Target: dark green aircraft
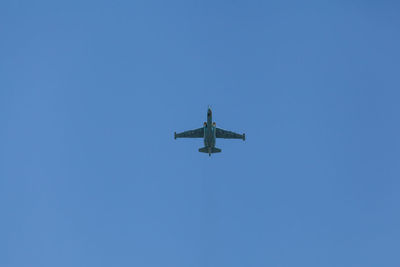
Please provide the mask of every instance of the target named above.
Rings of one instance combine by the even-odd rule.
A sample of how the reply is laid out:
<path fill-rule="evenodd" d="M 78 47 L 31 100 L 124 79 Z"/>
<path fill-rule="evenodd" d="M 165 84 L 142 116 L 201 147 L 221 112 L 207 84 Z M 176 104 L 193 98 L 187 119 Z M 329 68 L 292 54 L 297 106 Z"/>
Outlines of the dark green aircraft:
<path fill-rule="evenodd" d="M 245 134 L 239 134 L 229 131 L 221 129 L 216 127 L 216 123 L 212 121 L 212 111 L 210 107 L 208 107 L 207 116 L 207 122 L 204 122 L 204 127 L 196 129 L 187 131 L 180 133 L 174 133 L 174 138 L 203 138 L 205 147 L 199 149 L 199 152 L 208 153 L 210 157 L 212 153 L 217 153 L 221 152 L 221 149 L 215 147 L 216 142 L 216 138 L 233 139 L 240 139 L 245 140 Z"/>

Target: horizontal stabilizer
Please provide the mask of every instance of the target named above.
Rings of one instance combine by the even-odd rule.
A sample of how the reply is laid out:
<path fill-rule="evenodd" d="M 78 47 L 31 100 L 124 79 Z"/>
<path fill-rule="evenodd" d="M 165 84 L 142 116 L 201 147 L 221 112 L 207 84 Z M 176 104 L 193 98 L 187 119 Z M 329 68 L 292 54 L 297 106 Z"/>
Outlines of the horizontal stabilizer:
<path fill-rule="evenodd" d="M 218 153 L 222 151 L 221 149 L 213 147 L 202 147 L 204 148 L 201 148 L 200 147 L 199 152 L 206 153 Z"/>

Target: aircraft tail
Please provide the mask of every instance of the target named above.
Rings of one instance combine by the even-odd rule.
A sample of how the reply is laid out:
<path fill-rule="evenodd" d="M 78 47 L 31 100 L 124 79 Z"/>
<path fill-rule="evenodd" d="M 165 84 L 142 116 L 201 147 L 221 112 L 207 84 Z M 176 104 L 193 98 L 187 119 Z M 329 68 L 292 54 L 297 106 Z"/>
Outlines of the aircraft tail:
<path fill-rule="evenodd" d="M 210 153 L 208 154 L 214 153 L 218 153 L 222 151 L 221 149 L 213 147 L 202 147 L 204 148 L 200 148 L 199 151 L 199 152 L 206 153 Z"/>

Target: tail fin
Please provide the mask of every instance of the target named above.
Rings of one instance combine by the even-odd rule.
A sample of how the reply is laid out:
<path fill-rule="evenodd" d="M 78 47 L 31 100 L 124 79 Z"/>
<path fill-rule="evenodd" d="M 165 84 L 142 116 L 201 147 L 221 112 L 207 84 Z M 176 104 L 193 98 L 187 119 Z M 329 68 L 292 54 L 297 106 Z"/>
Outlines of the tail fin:
<path fill-rule="evenodd" d="M 213 147 L 202 147 L 204 148 L 200 148 L 199 151 L 199 152 L 206 153 L 210 153 L 208 154 L 214 153 L 218 153 L 222 151 L 221 149 Z"/>

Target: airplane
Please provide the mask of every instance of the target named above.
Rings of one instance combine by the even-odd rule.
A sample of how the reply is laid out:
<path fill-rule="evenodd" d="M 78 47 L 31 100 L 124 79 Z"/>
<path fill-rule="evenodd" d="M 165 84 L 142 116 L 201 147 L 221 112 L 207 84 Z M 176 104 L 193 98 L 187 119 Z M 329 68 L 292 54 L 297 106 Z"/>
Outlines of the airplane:
<path fill-rule="evenodd" d="M 212 112 L 211 107 L 208 107 L 207 114 L 207 122 L 205 122 L 202 128 L 191 130 L 186 131 L 179 133 L 174 132 L 174 139 L 181 138 L 203 138 L 205 147 L 199 149 L 199 152 L 208 153 L 210 157 L 212 153 L 218 153 L 222 151 L 221 149 L 215 147 L 216 142 L 216 138 L 233 139 L 240 139 L 245 140 L 245 133 L 239 134 L 216 127 L 216 123 L 212 121 Z"/>

